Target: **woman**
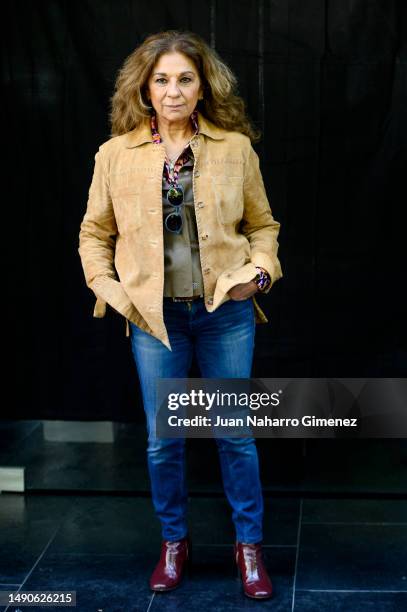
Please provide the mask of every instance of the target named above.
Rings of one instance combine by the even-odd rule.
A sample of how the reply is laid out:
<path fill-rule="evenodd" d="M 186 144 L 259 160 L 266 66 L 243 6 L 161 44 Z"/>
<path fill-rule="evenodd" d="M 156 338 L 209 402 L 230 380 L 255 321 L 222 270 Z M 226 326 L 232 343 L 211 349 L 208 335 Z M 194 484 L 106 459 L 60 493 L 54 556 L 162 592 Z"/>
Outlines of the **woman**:
<path fill-rule="evenodd" d="M 245 114 L 243 101 L 236 93 L 236 78 L 210 47 L 199 37 L 191 32 L 167 31 L 150 36 L 127 58 L 117 78 L 111 113 L 112 135 L 97 151 L 87 207 L 80 229 L 79 251 L 87 284 L 97 297 L 93 316 L 103 317 L 107 303 L 124 317 L 141 386 L 148 433 L 147 458 L 154 507 L 162 527 L 161 557 L 149 581 L 153 591 L 169 591 L 180 584 L 190 551 L 186 514 L 187 498 L 184 457 L 185 439 L 157 439 L 155 432 L 155 399 L 157 378 L 187 378 L 194 350 L 203 378 L 250 378 L 256 323 L 268 322 L 254 297 L 257 292 L 267 293 L 282 274 L 277 256 L 279 224 L 273 219 L 259 168 L 259 160 L 251 144 L 259 138 Z M 254 438 L 216 438 L 226 496 L 231 506 L 236 533 L 234 552 L 245 595 L 258 599 L 271 597 L 272 587 L 261 555 L 263 502 L 256 445 Z"/>

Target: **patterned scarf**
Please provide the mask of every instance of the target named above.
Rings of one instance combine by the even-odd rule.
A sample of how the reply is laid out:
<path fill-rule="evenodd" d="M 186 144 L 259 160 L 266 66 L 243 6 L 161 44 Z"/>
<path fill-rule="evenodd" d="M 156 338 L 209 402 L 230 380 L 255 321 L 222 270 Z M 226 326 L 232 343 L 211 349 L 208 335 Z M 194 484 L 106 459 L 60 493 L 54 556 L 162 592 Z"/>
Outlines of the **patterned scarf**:
<path fill-rule="evenodd" d="M 176 187 L 178 179 L 178 175 L 181 168 L 189 159 L 190 155 L 188 149 L 190 144 L 188 143 L 178 158 L 173 167 L 168 159 L 166 157 L 164 164 L 164 174 L 167 182 Z M 157 127 L 157 119 L 155 114 L 153 114 L 150 121 L 152 137 L 154 144 L 158 144 L 162 142 L 162 140 Z M 198 115 L 197 110 L 194 110 L 190 117 L 193 127 L 195 131 L 194 135 L 199 134 Z"/>

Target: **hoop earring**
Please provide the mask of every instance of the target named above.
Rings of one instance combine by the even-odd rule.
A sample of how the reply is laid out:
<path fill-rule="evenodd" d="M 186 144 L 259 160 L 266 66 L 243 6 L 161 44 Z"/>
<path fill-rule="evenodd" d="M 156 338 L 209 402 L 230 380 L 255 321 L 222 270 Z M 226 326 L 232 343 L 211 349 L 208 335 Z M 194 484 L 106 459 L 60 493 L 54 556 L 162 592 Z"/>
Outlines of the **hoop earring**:
<path fill-rule="evenodd" d="M 149 111 L 153 109 L 153 107 L 154 106 L 150 105 L 151 103 L 151 99 L 148 99 L 146 105 L 146 106 Z M 148 104 L 149 102 L 150 104 Z"/>

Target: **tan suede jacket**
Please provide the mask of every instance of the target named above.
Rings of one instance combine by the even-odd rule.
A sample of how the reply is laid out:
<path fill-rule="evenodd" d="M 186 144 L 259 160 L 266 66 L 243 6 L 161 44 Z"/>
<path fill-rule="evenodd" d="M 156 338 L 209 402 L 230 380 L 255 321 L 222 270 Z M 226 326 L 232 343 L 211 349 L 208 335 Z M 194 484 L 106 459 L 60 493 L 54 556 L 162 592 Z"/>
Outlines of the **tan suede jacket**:
<path fill-rule="evenodd" d="M 112 138 L 101 145 L 95 156 L 95 165 L 85 214 L 80 227 L 78 249 L 87 285 L 97 297 L 93 317 L 104 317 L 107 303 L 126 318 L 126 335 L 129 335 L 129 320 L 159 340 L 172 351 L 163 315 L 164 253 L 163 243 L 162 176 L 165 154 L 164 144 L 153 144 L 149 118 L 144 123 L 126 134 Z M 193 187 L 206 310 L 211 313 L 231 297 L 227 293 L 233 285 L 247 282 L 256 276 L 256 264 L 269 271 L 273 284 L 283 275 L 277 255 L 280 223 L 273 219 L 259 167 L 259 159 L 248 137 L 238 132 L 230 132 L 216 126 L 198 112 L 199 133 L 193 137 L 191 144 L 195 157 Z M 253 297 L 257 324 L 269 321 Z"/>

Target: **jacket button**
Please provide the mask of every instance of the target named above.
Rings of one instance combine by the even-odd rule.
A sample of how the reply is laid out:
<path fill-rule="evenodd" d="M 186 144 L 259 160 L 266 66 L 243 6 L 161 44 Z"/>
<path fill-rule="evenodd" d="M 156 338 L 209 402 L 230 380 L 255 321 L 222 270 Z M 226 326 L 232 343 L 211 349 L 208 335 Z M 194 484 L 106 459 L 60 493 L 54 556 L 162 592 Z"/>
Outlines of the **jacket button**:
<path fill-rule="evenodd" d="M 208 238 L 208 234 L 204 234 L 201 236 L 202 240 L 206 240 Z"/>
<path fill-rule="evenodd" d="M 213 298 L 208 298 L 207 303 L 209 304 L 213 304 Z"/>
<path fill-rule="evenodd" d="M 195 177 L 199 177 L 200 175 L 200 174 L 197 170 L 194 175 Z"/>
<path fill-rule="evenodd" d="M 197 204 L 198 208 L 200 208 L 204 207 L 204 203 L 202 202 L 198 202 Z"/>
<path fill-rule="evenodd" d="M 208 274 L 209 273 L 211 269 L 209 268 L 205 268 L 204 271 L 205 274 Z"/>

